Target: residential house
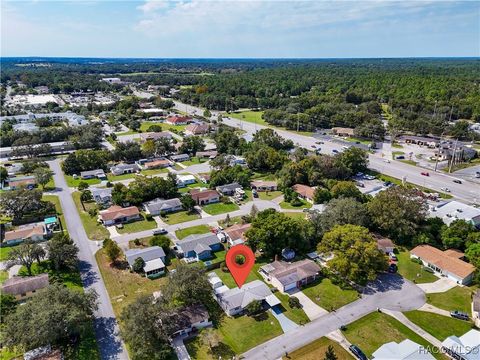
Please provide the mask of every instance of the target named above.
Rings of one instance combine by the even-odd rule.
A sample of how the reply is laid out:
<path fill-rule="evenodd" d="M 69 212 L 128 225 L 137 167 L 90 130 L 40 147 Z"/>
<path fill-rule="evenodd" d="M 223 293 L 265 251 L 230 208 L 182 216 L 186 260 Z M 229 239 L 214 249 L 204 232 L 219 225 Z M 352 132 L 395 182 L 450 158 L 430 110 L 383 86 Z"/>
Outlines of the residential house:
<path fill-rule="evenodd" d="M 480 209 L 462 203 L 454 200 L 443 204 L 442 204 L 437 207 L 431 208 L 428 215 L 430 217 L 438 217 L 442 219 L 445 224 L 450 225 L 450 223 L 457 219 L 462 219 L 480 229 Z"/>
<path fill-rule="evenodd" d="M 480 327 L 480 290 L 477 289 L 477 290 L 474 295 L 472 301 L 472 317 L 474 322 L 477 327 Z"/>
<path fill-rule="evenodd" d="M 377 248 L 381 251 L 386 254 L 393 252 L 396 247 L 392 240 L 388 238 L 383 237 L 379 235 L 374 235 L 375 240 L 376 238 L 377 244 Z"/>
<path fill-rule="evenodd" d="M 113 188 L 106 188 L 90 187 L 89 189 L 95 202 L 100 205 L 107 205 L 111 203 L 112 201 L 112 192 Z"/>
<path fill-rule="evenodd" d="M 1 290 L 2 294 L 7 294 L 12 295 L 18 300 L 22 300 L 32 295 L 38 291 L 48 286 L 49 286 L 49 276 L 46 272 L 40 275 L 24 277 L 20 276 L 15 276 L 6 280 L 1 286 Z"/>
<path fill-rule="evenodd" d="M 172 137 L 171 133 L 170 133 L 166 131 L 161 131 L 163 132 L 151 132 L 141 133 L 140 135 L 140 139 L 141 143 L 144 143 L 149 140 L 153 140 L 154 141 L 165 138 L 166 139 L 170 140 Z"/>
<path fill-rule="evenodd" d="M 17 174 L 23 172 L 23 164 L 21 163 L 12 163 L 14 164 L 5 163 L 4 166 L 5 167 L 7 171 L 9 176 L 12 176 Z"/>
<path fill-rule="evenodd" d="M 208 311 L 204 305 L 200 304 L 194 304 L 196 305 L 191 305 L 184 308 L 179 311 L 175 320 L 175 325 L 174 332 L 169 336 L 172 338 L 179 336 L 189 336 L 193 333 L 204 328 L 212 326 L 212 323 L 209 319 L 209 315 Z"/>
<path fill-rule="evenodd" d="M 278 186 L 277 182 L 275 181 L 271 181 L 257 180 L 251 182 L 251 188 L 256 190 L 257 191 L 261 192 L 268 191 L 276 191 Z"/>
<path fill-rule="evenodd" d="M 169 116 L 164 122 L 173 125 L 187 125 L 187 124 L 192 122 L 193 121 L 192 118 L 184 116 Z"/>
<path fill-rule="evenodd" d="M 476 270 L 475 266 L 462 260 L 464 254 L 458 251 L 452 249 L 444 251 L 433 247 L 429 245 L 419 245 L 410 251 L 410 257 L 421 260 L 424 266 L 427 266 L 439 274 L 457 282 L 458 283 L 464 285 L 470 284 Z"/>
<path fill-rule="evenodd" d="M 29 224 L 21 226 L 18 229 L 5 232 L 3 244 L 8 245 L 14 245 L 22 242 L 26 240 L 31 240 L 36 242 L 41 241 L 45 239 L 46 232 L 43 224 L 36 223 L 34 224 Z"/>
<path fill-rule="evenodd" d="M 247 241 L 246 236 L 245 238 L 245 233 L 249 228 L 250 230 L 251 224 L 249 223 L 245 223 L 247 224 L 236 224 L 225 229 L 224 231 L 226 235 L 227 239 L 228 242 L 230 246 L 234 246 L 240 244 L 242 244 Z"/>
<path fill-rule="evenodd" d="M 315 189 L 309 186 L 301 184 L 296 184 L 291 188 L 297 193 L 299 197 L 311 203 L 313 203 L 313 201 Z"/>
<path fill-rule="evenodd" d="M 113 175 L 117 176 L 119 175 L 135 173 L 140 171 L 140 167 L 136 164 L 135 163 L 131 164 L 128 164 L 122 163 L 111 167 L 110 171 L 111 171 Z"/>
<path fill-rule="evenodd" d="M 33 176 L 12 177 L 7 178 L 6 183 L 8 184 L 3 188 L 6 190 L 15 190 L 24 187 L 28 189 L 32 189 L 36 187 L 37 186 L 37 182 L 35 176 L 31 175 Z"/>
<path fill-rule="evenodd" d="M 352 128 L 338 127 L 334 127 L 331 129 L 333 134 L 342 137 L 353 137 L 354 135 L 354 129 Z"/>
<path fill-rule="evenodd" d="M 182 188 L 186 186 L 191 184 L 195 184 L 197 181 L 194 175 L 178 175 L 177 178 L 177 186 Z"/>
<path fill-rule="evenodd" d="M 169 160 L 165 159 L 159 159 L 155 160 L 149 161 L 143 163 L 143 168 L 146 170 L 154 169 L 159 168 L 165 168 L 170 166 L 171 164 Z"/>
<path fill-rule="evenodd" d="M 221 194 L 224 196 L 230 196 L 235 195 L 235 194 L 237 190 L 238 189 L 242 190 L 242 186 L 239 184 L 235 182 L 233 183 L 227 184 L 219 186 L 216 187 L 216 190 Z"/>
<path fill-rule="evenodd" d="M 459 337 L 454 335 L 450 336 L 442 342 L 442 349 L 451 357 L 455 359 L 462 360 L 478 360 L 480 352 L 480 331 L 475 329 L 471 329 L 466 333 Z"/>
<path fill-rule="evenodd" d="M 188 125 L 185 129 L 185 134 L 188 135 L 201 135 L 206 134 L 210 132 L 210 124 L 203 122 L 199 122 L 201 123 L 193 123 Z"/>
<path fill-rule="evenodd" d="M 23 355 L 23 360 L 64 360 L 64 357 L 60 349 L 54 349 L 49 345 L 41 347 L 25 352 Z"/>
<path fill-rule="evenodd" d="M 93 179 L 97 178 L 102 180 L 106 180 L 108 178 L 107 177 L 103 169 L 96 169 L 94 170 L 87 171 L 83 171 L 80 173 L 80 177 L 82 180 Z"/>
<path fill-rule="evenodd" d="M 179 162 L 188 161 L 190 158 L 191 157 L 187 154 L 180 154 L 176 155 L 172 155 L 170 156 L 170 160 L 174 162 Z"/>
<path fill-rule="evenodd" d="M 216 203 L 220 201 L 220 197 L 219 193 L 215 190 L 201 189 L 191 189 L 189 192 L 193 199 L 196 203 L 198 205 L 205 205 L 213 203 Z"/>
<path fill-rule="evenodd" d="M 294 262 L 275 261 L 269 264 L 260 267 L 259 272 L 263 277 L 280 291 L 283 292 L 300 288 L 302 286 L 315 281 L 319 274 L 320 268 L 313 260 L 305 259 L 300 261 Z"/>
<path fill-rule="evenodd" d="M 199 177 L 200 181 L 206 184 L 209 183 L 211 177 L 210 174 L 203 174 L 199 175 Z"/>
<path fill-rule="evenodd" d="M 179 211 L 183 209 L 181 201 L 179 198 L 174 198 L 172 199 L 166 199 L 168 200 L 160 199 L 156 199 L 148 202 L 144 204 L 145 209 L 146 213 L 155 216 L 160 215 L 163 213 L 169 213 Z"/>
<path fill-rule="evenodd" d="M 162 247 L 156 246 L 150 246 L 152 247 L 133 249 L 127 250 L 125 253 L 126 258 L 129 265 L 132 270 L 136 259 L 142 258 L 145 263 L 144 270 L 146 277 L 151 278 L 155 278 L 160 276 L 165 273 L 165 268 L 166 255 Z"/>
<path fill-rule="evenodd" d="M 409 339 L 406 339 L 398 343 L 393 341 L 388 343 L 384 344 L 375 351 L 372 355 L 374 360 L 393 360 L 391 359 L 400 360 L 434 360 L 435 358 L 421 345 L 414 342 Z"/>
<path fill-rule="evenodd" d="M 212 252 L 223 250 L 223 246 L 220 240 L 216 234 L 210 233 L 204 234 L 195 234 L 188 236 L 182 240 L 181 240 L 176 243 L 179 253 L 183 255 L 187 262 L 190 261 L 207 260 L 212 258 Z"/>
<path fill-rule="evenodd" d="M 247 166 L 247 163 L 245 158 L 244 157 L 236 156 L 232 155 L 231 157 L 230 155 L 230 160 L 229 165 L 232 166 L 239 165 L 243 167 L 243 166 Z"/>
<path fill-rule="evenodd" d="M 132 206 L 123 208 L 122 206 L 114 205 L 105 210 L 100 211 L 98 216 L 99 220 L 104 224 L 102 225 L 108 226 L 125 223 L 132 221 L 138 220 L 141 218 L 139 210 L 136 206 Z"/>
<path fill-rule="evenodd" d="M 213 159 L 218 156 L 218 152 L 215 150 L 211 150 L 207 151 L 200 151 L 196 152 L 195 156 L 200 159 L 206 159 L 204 158 Z"/>

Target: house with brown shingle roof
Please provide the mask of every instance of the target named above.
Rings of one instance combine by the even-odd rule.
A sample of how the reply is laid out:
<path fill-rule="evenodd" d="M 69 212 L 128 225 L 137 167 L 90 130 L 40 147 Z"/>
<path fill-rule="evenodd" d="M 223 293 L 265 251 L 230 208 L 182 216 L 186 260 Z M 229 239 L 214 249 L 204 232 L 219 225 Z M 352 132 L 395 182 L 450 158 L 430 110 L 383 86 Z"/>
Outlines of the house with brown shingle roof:
<path fill-rule="evenodd" d="M 203 123 L 193 123 L 188 125 L 185 129 L 185 133 L 188 135 L 201 135 L 209 133 L 210 129 L 210 125 L 207 123 L 201 122 Z"/>
<path fill-rule="evenodd" d="M 241 244 L 247 240 L 245 236 L 245 232 L 249 229 L 250 229 L 251 225 L 250 223 L 245 223 L 247 224 L 236 224 L 225 229 L 225 231 L 224 231 L 227 236 L 228 243 L 232 246 L 236 245 Z"/>
<path fill-rule="evenodd" d="M 192 189 L 191 191 L 190 189 L 190 194 L 197 205 L 204 205 L 212 203 L 216 203 L 220 201 L 220 194 L 215 190 L 211 190 L 203 189 L 205 190 L 197 189 Z"/>
<path fill-rule="evenodd" d="M 27 276 L 29 277 L 15 276 L 7 280 L 2 284 L 1 290 L 3 294 L 9 294 L 15 296 L 16 299 L 23 299 L 32 295 L 38 290 L 41 290 L 49 285 L 49 275 L 46 273 L 35 276 Z"/>
<path fill-rule="evenodd" d="M 295 184 L 292 188 L 298 195 L 299 197 L 312 203 L 313 203 L 313 200 L 315 189 L 307 185 L 299 184 Z"/>
<path fill-rule="evenodd" d="M 269 264 L 260 267 L 259 272 L 264 278 L 268 282 L 275 286 L 279 291 L 284 292 L 300 288 L 302 286 L 312 282 L 319 276 L 320 266 L 313 261 L 305 258 L 304 260 L 293 262 L 275 261 Z"/>
<path fill-rule="evenodd" d="M 122 223 L 126 223 L 131 221 L 140 220 L 140 212 L 136 206 L 132 206 L 123 208 L 122 206 L 114 205 L 105 210 L 100 211 L 98 218 L 100 222 L 102 222 L 104 226 L 109 226 Z"/>
<path fill-rule="evenodd" d="M 185 125 L 191 122 L 192 122 L 192 118 L 183 116 L 169 116 L 164 122 L 173 125 Z"/>
<path fill-rule="evenodd" d="M 463 253 L 453 250 L 442 251 L 429 245 L 419 245 L 410 251 L 411 258 L 420 259 L 424 265 L 435 271 L 437 273 L 455 281 L 460 284 L 467 285 L 472 281 L 476 269 L 473 265 L 462 260 L 463 256 Z"/>
<path fill-rule="evenodd" d="M 20 243 L 26 240 L 41 241 L 45 239 L 46 232 L 43 224 L 30 224 L 22 226 L 17 229 L 5 232 L 5 235 L 3 243 L 5 244 L 12 245 Z"/>
<path fill-rule="evenodd" d="M 271 181 L 257 180 L 251 182 L 251 188 L 256 190 L 259 191 L 276 191 L 278 186 L 277 182 L 275 181 Z"/>
<path fill-rule="evenodd" d="M 166 159 L 159 159 L 150 161 L 144 163 L 143 166 L 145 170 L 152 169 L 161 168 L 165 168 L 171 165 L 170 161 Z"/>
<path fill-rule="evenodd" d="M 352 128 L 338 127 L 334 127 L 330 130 L 332 130 L 333 134 L 338 136 L 345 137 L 350 137 L 354 136 L 354 129 Z"/>
<path fill-rule="evenodd" d="M 155 141 L 163 138 L 170 139 L 172 138 L 172 136 L 169 132 L 165 131 L 161 131 L 163 132 L 151 132 L 141 133 L 140 136 L 140 141 L 143 143 L 149 140 L 151 140 Z"/>

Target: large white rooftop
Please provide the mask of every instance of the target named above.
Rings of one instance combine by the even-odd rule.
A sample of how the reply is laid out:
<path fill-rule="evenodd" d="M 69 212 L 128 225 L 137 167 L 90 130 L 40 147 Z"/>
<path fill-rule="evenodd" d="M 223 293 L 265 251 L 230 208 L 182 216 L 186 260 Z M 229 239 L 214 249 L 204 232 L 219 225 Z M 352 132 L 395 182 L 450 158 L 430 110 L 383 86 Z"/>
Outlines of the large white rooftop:
<path fill-rule="evenodd" d="M 480 209 L 462 203 L 454 200 L 434 208 L 429 212 L 429 217 L 438 217 L 442 219 L 444 223 L 448 225 L 452 222 L 457 219 L 462 219 L 466 221 L 471 223 L 476 226 L 480 225 Z"/>

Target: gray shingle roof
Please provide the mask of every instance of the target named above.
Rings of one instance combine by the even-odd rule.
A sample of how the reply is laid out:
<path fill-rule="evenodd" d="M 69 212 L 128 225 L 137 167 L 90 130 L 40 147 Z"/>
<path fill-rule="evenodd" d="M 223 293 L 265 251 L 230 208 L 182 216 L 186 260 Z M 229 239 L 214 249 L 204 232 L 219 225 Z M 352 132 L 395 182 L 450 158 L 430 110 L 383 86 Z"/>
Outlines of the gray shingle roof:
<path fill-rule="evenodd" d="M 239 184 L 235 182 L 236 183 L 227 184 L 216 187 L 217 191 L 223 192 L 227 191 L 227 192 L 231 191 L 235 191 L 237 188 L 241 188 L 243 187 Z"/>
<path fill-rule="evenodd" d="M 146 262 L 154 259 L 163 258 L 166 256 L 164 251 L 162 247 L 156 246 L 140 249 L 132 249 L 125 251 L 125 255 L 130 266 L 132 266 L 135 260 L 140 257 Z"/>
<path fill-rule="evenodd" d="M 196 251 L 198 245 L 209 246 L 216 244 L 221 242 L 215 234 L 209 233 L 199 235 L 197 234 L 191 235 L 177 242 L 177 247 L 181 248 L 181 250 L 185 253 L 192 251 Z M 204 246 L 203 249 L 207 249 Z"/>
<path fill-rule="evenodd" d="M 145 203 L 145 208 L 151 213 L 155 213 L 172 208 L 180 206 L 182 206 L 182 204 L 179 198 L 175 198 L 166 200 L 160 199 L 156 199 L 149 202 Z"/>
<path fill-rule="evenodd" d="M 254 281 L 244 284 L 241 289 L 237 287 L 224 292 L 217 295 L 219 301 L 222 307 L 226 310 L 234 309 L 235 308 L 240 307 L 244 308 L 250 303 L 255 300 L 264 300 L 267 296 L 272 295 L 272 293 L 267 285 L 263 282 L 259 280 L 254 280 Z"/>

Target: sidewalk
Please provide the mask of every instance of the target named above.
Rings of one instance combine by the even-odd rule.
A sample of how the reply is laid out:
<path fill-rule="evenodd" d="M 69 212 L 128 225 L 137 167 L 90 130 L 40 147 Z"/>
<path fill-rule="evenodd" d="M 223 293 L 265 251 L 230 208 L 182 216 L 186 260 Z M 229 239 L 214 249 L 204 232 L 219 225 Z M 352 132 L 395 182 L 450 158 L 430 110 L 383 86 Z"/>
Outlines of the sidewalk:
<path fill-rule="evenodd" d="M 445 316 L 450 317 L 450 312 L 439 308 L 434 306 L 427 303 L 417 310 L 428 312 L 429 312 Z"/>

